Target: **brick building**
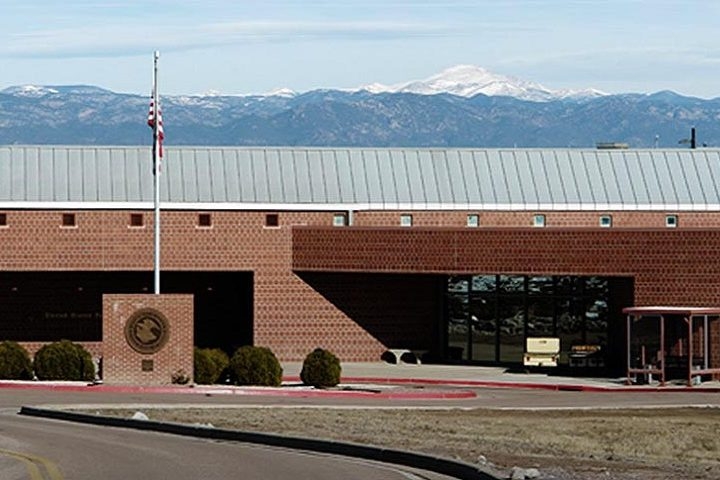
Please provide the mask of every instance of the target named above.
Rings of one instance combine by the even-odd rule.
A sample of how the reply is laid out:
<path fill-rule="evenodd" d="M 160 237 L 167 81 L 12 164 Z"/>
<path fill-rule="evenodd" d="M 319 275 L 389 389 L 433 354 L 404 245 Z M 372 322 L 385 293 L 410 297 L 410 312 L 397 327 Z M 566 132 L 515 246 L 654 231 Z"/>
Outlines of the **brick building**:
<path fill-rule="evenodd" d="M 223 348 L 229 352 L 244 344 L 267 345 L 283 360 L 299 360 L 316 347 L 330 348 L 344 361 L 378 361 L 387 348 L 401 347 L 425 351 L 429 361 L 490 364 L 520 362 L 526 336 L 560 336 L 564 362 L 573 344 L 602 345 L 605 363 L 620 371 L 626 359 L 624 307 L 640 305 L 720 306 L 720 191 L 720 150 L 556 150 L 241 148 L 170 148 L 166 149 L 161 178 L 162 235 L 161 292 L 193 295 L 193 341 L 198 346 Z M 103 294 L 145 294 L 153 292 L 153 181 L 150 149 L 143 147 L 0 146 L 0 339 L 19 340 L 33 349 L 44 342 L 64 338 L 85 343 L 97 356 L 103 356 Z M 720 331 L 711 331 L 713 362 L 720 362 Z"/>

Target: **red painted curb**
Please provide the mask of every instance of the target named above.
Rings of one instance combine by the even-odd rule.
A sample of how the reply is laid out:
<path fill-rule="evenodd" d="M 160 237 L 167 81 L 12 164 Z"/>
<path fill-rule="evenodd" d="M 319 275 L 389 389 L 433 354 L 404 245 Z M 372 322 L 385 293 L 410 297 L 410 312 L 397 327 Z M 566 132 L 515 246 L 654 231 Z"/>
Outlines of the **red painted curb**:
<path fill-rule="evenodd" d="M 114 393 L 149 393 L 260 396 L 278 396 L 308 398 L 322 397 L 327 398 L 417 399 L 463 399 L 476 397 L 475 392 L 464 390 L 380 391 L 358 390 L 295 390 L 291 388 L 253 387 L 245 388 L 241 387 L 207 386 L 196 387 L 180 386 L 150 387 L 96 384 L 78 385 L 0 382 L 0 388 L 15 389 L 69 391 L 77 392 L 92 391 Z M 664 387 L 642 386 L 607 386 L 500 381 L 453 380 L 414 378 L 359 377 L 343 377 L 343 383 L 350 383 L 388 385 L 421 385 L 482 388 L 504 388 L 603 393 L 644 393 L 648 392 L 679 393 L 720 393 L 720 387 L 698 387 L 678 386 Z M 299 382 L 299 377 L 289 376 L 282 380 L 289 382 Z"/>
<path fill-rule="evenodd" d="M 466 387 L 540 389 L 544 390 L 561 391 L 596 392 L 689 392 L 716 393 L 720 392 L 720 387 L 699 387 L 677 386 L 656 387 L 650 386 L 609 386 L 541 383 L 530 382 L 496 381 L 454 380 L 411 378 L 360 377 L 343 377 L 343 382 L 352 383 L 388 384 L 405 385 L 409 384 L 424 385 L 438 385 Z"/>
<path fill-rule="evenodd" d="M 410 391 L 406 390 L 394 391 L 348 390 L 304 390 L 289 388 L 259 387 L 232 387 L 214 386 L 192 387 L 182 386 L 150 387 L 94 384 L 84 385 L 74 385 L 31 383 L 20 383 L 0 382 L 0 388 L 12 389 L 47 390 L 81 392 L 124 393 L 181 394 L 220 395 L 256 396 L 275 396 L 309 398 L 345 398 L 400 399 L 410 400 L 415 399 L 460 399 L 475 398 L 477 393 L 467 390 L 424 390 Z"/>

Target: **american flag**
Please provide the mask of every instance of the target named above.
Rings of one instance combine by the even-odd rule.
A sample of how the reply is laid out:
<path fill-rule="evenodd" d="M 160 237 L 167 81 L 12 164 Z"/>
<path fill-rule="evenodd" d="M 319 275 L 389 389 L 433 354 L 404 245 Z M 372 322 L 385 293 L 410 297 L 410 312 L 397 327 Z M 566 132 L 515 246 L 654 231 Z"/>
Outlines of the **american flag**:
<path fill-rule="evenodd" d="M 161 109 L 158 107 L 156 110 L 154 98 L 151 98 L 150 106 L 149 110 L 147 124 L 152 128 L 154 132 L 157 132 L 158 155 L 161 159 L 163 155 L 163 149 L 162 145 L 164 138 L 162 115 Z M 156 124 L 157 120 L 157 129 L 155 128 Z"/>

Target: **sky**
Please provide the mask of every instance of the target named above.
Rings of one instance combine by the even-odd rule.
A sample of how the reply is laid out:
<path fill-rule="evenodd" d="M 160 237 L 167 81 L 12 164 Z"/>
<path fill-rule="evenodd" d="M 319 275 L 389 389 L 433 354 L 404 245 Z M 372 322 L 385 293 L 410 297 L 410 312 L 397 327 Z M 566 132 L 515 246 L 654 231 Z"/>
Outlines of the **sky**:
<path fill-rule="evenodd" d="M 456 64 L 473 64 L 497 73 L 536 82 L 552 89 L 573 88 L 594 88 L 610 93 L 672 91 L 704 98 L 720 97 L 720 0 L 217 0 L 63 0 L 0 0 L 0 89 L 15 85 L 93 85 L 124 93 L 148 94 L 152 87 L 153 50 L 160 51 L 158 84 L 161 94 L 234 94 L 263 93 L 286 87 L 300 92 L 318 88 L 351 88 L 372 83 L 394 84 L 426 78 Z"/>

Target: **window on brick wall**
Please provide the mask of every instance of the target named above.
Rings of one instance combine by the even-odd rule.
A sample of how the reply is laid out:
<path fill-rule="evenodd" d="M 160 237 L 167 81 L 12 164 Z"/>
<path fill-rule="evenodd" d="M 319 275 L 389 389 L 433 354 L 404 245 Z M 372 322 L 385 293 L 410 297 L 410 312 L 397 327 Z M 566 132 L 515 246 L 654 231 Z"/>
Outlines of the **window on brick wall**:
<path fill-rule="evenodd" d="M 405 227 L 411 227 L 413 224 L 413 219 L 412 215 L 408 214 L 402 214 L 400 217 L 400 226 Z"/>
<path fill-rule="evenodd" d="M 608 228 L 612 226 L 612 216 L 608 215 L 601 215 L 599 219 L 599 223 L 600 227 Z"/>
<path fill-rule="evenodd" d="M 334 214 L 333 215 L 333 226 L 339 227 L 348 225 L 347 219 L 347 215 L 344 213 L 336 213 Z"/>
<path fill-rule="evenodd" d="M 131 214 L 130 215 L 130 226 L 133 227 L 143 227 L 144 225 L 144 218 L 143 214 L 139 213 L 133 213 Z"/>
<path fill-rule="evenodd" d="M 266 214 L 265 219 L 265 226 L 268 227 L 279 227 L 279 216 L 276 212 L 271 214 Z"/>
<path fill-rule="evenodd" d="M 541 214 L 535 214 L 533 217 L 533 226 L 536 227 L 544 227 L 546 223 L 546 220 L 545 215 Z"/>
<path fill-rule="evenodd" d="M 479 215 L 475 214 L 469 214 L 468 216 L 467 214 L 466 226 L 469 227 L 478 227 L 479 225 Z"/>
<path fill-rule="evenodd" d="M 73 213 L 66 213 L 62 214 L 62 226 L 65 227 L 72 227 L 76 226 L 76 215 Z"/>
<path fill-rule="evenodd" d="M 678 226 L 678 216 L 673 214 L 669 215 L 666 215 L 665 219 L 665 223 L 666 227 L 670 228 L 674 228 Z"/>
<path fill-rule="evenodd" d="M 210 227 L 212 226 L 212 222 L 211 215 L 208 213 L 200 213 L 198 216 L 198 224 L 196 224 L 200 227 Z"/>
<path fill-rule="evenodd" d="M 0 227 L 6 226 L 8 225 L 7 220 L 7 214 L 5 213 L 0 212 Z"/>

